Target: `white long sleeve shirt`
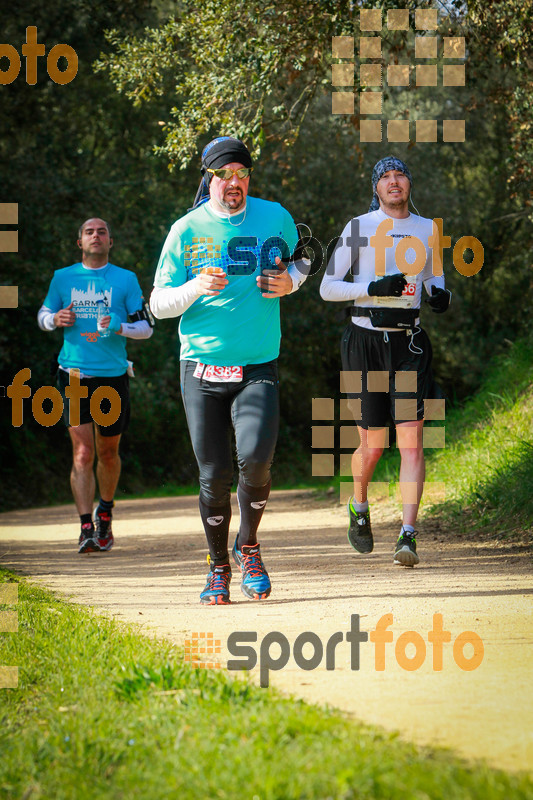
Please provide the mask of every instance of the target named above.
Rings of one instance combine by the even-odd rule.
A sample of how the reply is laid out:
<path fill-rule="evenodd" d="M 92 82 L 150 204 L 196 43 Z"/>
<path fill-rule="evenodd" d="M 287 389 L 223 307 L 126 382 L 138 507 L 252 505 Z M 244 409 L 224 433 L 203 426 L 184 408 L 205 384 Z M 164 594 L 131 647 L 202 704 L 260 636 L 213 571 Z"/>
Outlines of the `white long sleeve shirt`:
<path fill-rule="evenodd" d="M 435 234 L 433 221 L 413 214 L 404 219 L 391 219 L 380 209 L 352 219 L 345 227 L 328 265 L 320 286 L 321 297 L 326 301 L 349 302 L 361 307 L 420 308 L 423 285 L 430 295 L 433 286 L 445 288 L 444 276 L 433 275 L 433 254 L 428 240 Z M 420 241 L 414 243 L 418 251 L 417 258 L 424 263 L 421 271 L 415 276 L 406 277 L 408 284 L 400 298 L 369 296 L 368 291 L 369 283 L 382 277 L 406 271 L 400 254 L 396 255 L 398 244 L 407 237 L 415 237 Z M 387 232 L 392 247 L 371 246 L 371 237 L 375 237 L 379 224 L 388 219 L 393 222 L 393 228 Z M 362 327 L 375 330 L 369 317 L 353 316 L 351 321 Z M 359 226 L 359 239 L 366 238 L 366 244 L 355 247 L 350 240 L 354 233 L 354 224 Z M 415 249 L 407 248 L 403 255 L 408 265 L 415 261 Z M 376 273 L 376 254 L 379 262 L 384 252 L 385 272 Z M 344 280 L 350 271 L 352 280 Z M 380 328 L 380 330 L 396 330 L 389 328 Z M 396 260 L 401 264 L 399 270 Z"/>

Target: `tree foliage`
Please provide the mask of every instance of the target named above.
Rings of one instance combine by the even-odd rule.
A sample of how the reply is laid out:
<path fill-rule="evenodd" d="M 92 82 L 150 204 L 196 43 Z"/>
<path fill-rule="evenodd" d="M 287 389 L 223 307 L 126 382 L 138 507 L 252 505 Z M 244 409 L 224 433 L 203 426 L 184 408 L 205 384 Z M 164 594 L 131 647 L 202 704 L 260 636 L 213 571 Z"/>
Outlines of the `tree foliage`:
<path fill-rule="evenodd" d="M 31 390 L 56 382 L 49 372 L 50 361 L 61 346 L 61 332 L 46 334 L 38 329 L 36 315 L 45 297 L 54 270 L 78 261 L 77 230 L 82 221 L 95 214 L 109 220 L 114 237 L 113 261 L 136 272 L 145 295 L 149 296 L 159 250 L 169 225 L 185 206 L 175 181 L 169 181 L 165 164 L 152 154 L 154 124 L 150 116 L 143 117 L 126 98 L 120 98 L 105 76 L 93 74 L 92 64 L 106 44 L 101 31 L 116 23 L 127 34 L 157 20 L 147 1 L 127 0 L 117 4 L 68 0 L 54 8 L 37 0 L 23 0 L 13 12 L 2 16 L 2 40 L 21 50 L 28 25 L 35 25 L 47 52 L 58 42 L 66 42 L 78 52 L 79 72 L 71 83 L 60 87 L 48 78 L 45 58 L 38 59 L 37 85 L 26 84 L 24 60 L 19 78 L 11 84 L 0 86 L 0 202 L 19 203 L 19 252 L 0 254 L 0 284 L 19 286 L 19 308 L 0 310 L 0 386 L 8 386 L 19 369 L 31 368 Z M 130 342 L 128 350 L 137 367 L 137 378 L 132 383 L 134 413 L 129 436 L 124 439 L 124 488 L 143 488 L 145 478 L 157 483 L 169 462 L 144 466 L 138 454 L 149 449 L 153 438 L 166 441 L 183 455 L 173 474 L 179 480 L 189 480 L 192 456 L 183 427 L 169 425 L 179 412 L 167 409 L 176 387 L 162 392 L 161 384 L 175 375 L 174 329 L 161 330 L 148 349 L 143 342 Z M 34 421 L 30 401 L 25 401 L 24 423 L 19 429 L 11 425 L 11 402 L 4 398 L 0 420 L 0 460 L 3 470 L 0 494 L 0 505 L 49 503 L 70 496 L 68 482 L 71 447 L 62 422 L 45 429 Z M 146 422 L 141 402 L 154 417 Z M 147 366 L 157 365 L 157 373 Z"/>
<path fill-rule="evenodd" d="M 294 142 L 306 112 L 319 87 L 327 83 L 328 51 L 321 45 L 334 30 L 335 22 L 351 3 L 317 2 L 290 0 L 284 4 L 262 1 L 249 3 L 244 0 L 209 0 L 204 3 L 183 2 L 176 4 L 176 15 L 160 27 L 150 29 L 141 37 L 126 37 L 116 29 L 110 32 L 109 40 L 116 52 L 100 58 L 97 67 L 108 71 L 119 90 L 139 105 L 166 95 L 173 84 L 172 105 L 164 122 L 165 143 L 156 149 L 167 156 L 170 164 L 184 166 L 197 155 L 199 138 L 204 137 L 215 127 L 232 131 L 249 142 L 256 153 L 269 138 L 276 138 L 289 145 Z M 322 32 L 318 40 L 314 30 Z"/>
<path fill-rule="evenodd" d="M 111 36 L 112 52 L 97 64 L 131 100 L 149 109 L 156 98 L 166 99 L 168 111 L 162 122 L 165 139 L 155 145 L 171 167 L 188 165 L 211 135 L 228 131 L 245 139 L 256 154 L 262 153 L 254 179 L 264 197 L 283 199 L 300 220 L 307 222 L 324 244 L 339 232 L 347 218 L 365 210 L 358 198 L 360 185 L 366 194 L 372 162 L 383 154 L 384 145 L 364 145 L 358 142 L 359 116 L 331 117 L 331 36 L 352 35 L 357 43 L 359 9 L 376 7 L 376 2 L 286 2 L 214 0 L 201 5 L 185 0 L 173 6 L 171 19 L 139 37 L 124 36 L 115 30 Z M 404 119 L 467 118 L 467 141 L 459 144 L 397 144 L 392 147 L 415 167 L 415 197 L 423 215 L 443 217 L 454 242 L 463 235 L 475 235 L 485 246 L 485 265 L 481 274 L 468 281 L 454 273 L 449 252 L 447 265 L 455 298 L 451 334 L 440 344 L 437 332 L 441 378 L 455 389 L 460 371 L 459 395 L 474 389 L 495 341 L 514 336 L 525 324 L 531 287 L 527 221 L 531 184 L 531 85 L 528 80 L 533 35 L 527 21 L 527 2 L 432 2 L 439 14 L 439 34 L 466 37 L 467 47 L 465 88 L 431 87 L 383 87 L 385 116 Z M 382 64 L 415 62 L 414 32 L 382 30 Z M 380 2 L 383 21 L 389 9 L 406 8 L 412 13 L 429 3 L 415 2 Z M 499 302 L 504 284 L 506 304 Z M 329 314 L 322 309 L 313 311 L 316 316 Z M 360 87 L 356 68 L 354 89 Z"/>
<path fill-rule="evenodd" d="M 332 36 L 354 35 L 354 23 L 360 8 L 375 8 L 373 2 L 293 0 L 282 3 L 265 0 L 210 0 L 199 5 L 191 0 L 175 3 L 173 16 L 159 27 L 147 29 L 142 36 L 126 36 L 115 28 L 107 34 L 114 51 L 98 60 L 97 69 L 107 71 L 119 91 L 126 94 L 136 105 L 152 103 L 156 98 L 168 97 L 174 102 L 161 123 L 166 139 L 156 150 L 167 157 L 171 167 L 186 165 L 198 152 L 199 144 L 214 128 L 229 130 L 247 141 L 256 156 L 267 141 L 290 147 L 296 140 L 313 100 L 328 91 L 331 83 L 331 56 Z M 402 38 L 391 34 L 387 38 L 389 55 L 403 47 Z M 382 13 L 399 7 L 393 0 L 381 0 Z M 428 3 L 406 2 L 404 7 L 413 10 Z"/>
<path fill-rule="evenodd" d="M 476 85 L 479 89 L 472 99 L 472 108 L 482 106 L 496 115 L 504 107 L 507 112 L 505 136 L 508 146 L 505 157 L 508 174 L 507 179 L 513 197 L 520 197 L 530 209 L 532 203 L 531 190 L 533 179 L 533 85 L 530 78 L 533 68 L 533 45 L 532 4 L 526 0 L 495 0 L 489 3 L 478 0 L 471 0 L 468 4 L 468 28 L 471 38 L 471 69 L 475 73 Z"/>
<path fill-rule="evenodd" d="M 161 246 L 172 222 L 190 206 L 198 181 L 199 152 L 214 134 L 230 133 L 244 138 L 256 156 L 251 192 L 285 205 L 297 222 L 305 222 L 325 248 L 350 218 L 368 209 L 372 165 L 391 150 L 407 160 L 414 176 L 413 197 L 422 216 L 441 216 L 453 243 L 466 234 L 482 241 L 486 264 L 469 280 L 455 272 L 449 250 L 444 265 L 453 296 L 451 311 L 439 319 L 423 310 L 423 323 L 433 339 L 435 369 L 449 396 L 458 400 L 475 391 L 487 363 L 498 350 L 528 327 L 532 294 L 529 211 L 532 168 L 530 71 L 533 35 L 525 2 L 514 0 L 435 2 L 445 34 L 467 37 L 467 84 L 464 88 L 411 87 L 406 91 L 384 86 L 384 116 L 400 118 L 466 118 L 467 136 L 465 143 L 360 143 L 358 114 L 336 117 L 331 114 L 331 36 L 358 36 L 358 11 L 378 3 L 250 0 L 123 0 L 119 3 L 66 0 L 57 8 L 36 0 L 21 0 L 16 11 L 3 15 L 3 39 L 20 49 L 27 25 L 37 25 L 39 37 L 47 46 L 66 41 L 79 53 L 79 71 L 73 83 L 61 87 L 50 81 L 42 58 L 35 87 L 22 80 L 0 87 L 0 202 L 19 202 L 20 253 L 0 255 L 0 284 L 19 284 L 20 307 L 0 313 L 0 385 L 7 386 L 20 367 L 32 368 L 32 389 L 54 382 L 47 372 L 51 354 L 60 348 L 60 333 L 43 334 L 34 321 L 54 270 L 77 260 L 76 232 L 81 220 L 96 214 L 110 220 L 114 232 L 113 261 L 136 272 L 148 296 Z M 311 397 L 337 397 L 342 306 L 321 301 L 317 292 L 324 263 L 297 294 L 282 302 L 282 431 L 276 461 L 277 479 L 309 477 Z M 128 349 L 138 367 L 133 390 L 133 422 L 124 440 L 122 489 L 137 490 L 171 481 L 189 483 L 196 475 L 179 392 L 175 321 L 162 321 L 149 342 L 130 342 Z M 61 424 L 46 430 L 34 423 L 28 402 L 22 429 L 12 428 L 7 400 L 0 421 L 0 459 L 12 467 L 3 479 L 4 504 L 48 502 L 68 497 L 69 441 Z M 383 65 L 414 60 L 414 35 L 383 30 Z M 380 2 L 381 11 L 402 7 L 413 12 L 428 2 Z M 356 50 L 355 89 L 359 88 Z"/>
<path fill-rule="evenodd" d="M 283 4 L 262 0 L 210 0 L 199 5 L 191 0 L 183 0 L 170 6 L 174 13 L 164 24 L 146 30 L 142 36 L 127 36 L 115 27 L 107 36 L 114 50 L 100 59 L 96 69 L 107 71 L 117 87 L 138 105 L 166 96 L 174 102 L 160 122 L 166 139 L 157 145 L 157 151 L 166 156 L 171 166 L 186 166 L 198 152 L 200 140 L 205 139 L 214 128 L 229 130 L 247 140 L 257 154 L 266 141 L 294 144 L 314 97 L 330 90 L 331 37 L 358 33 L 357 16 L 360 9 L 377 7 L 375 2 L 289 0 Z M 497 0 L 488 4 L 480 0 L 464 2 L 433 2 L 449 34 L 466 35 L 468 43 L 468 69 L 473 78 L 471 96 L 464 101 L 467 109 L 498 107 L 507 109 L 508 160 L 513 191 L 523 196 L 522 187 L 532 179 L 532 91 L 529 77 L 533 64 L 533 40 L 530 4 L 521 0 Z M 384 37 L 384 62 L 397 63 L 397 54 L 407 55 L 402 34 L 387 31 Z M 379 4 L 384 18 L 389 9 L 407 8 L 411 11 L 428 7 L 428 2 L 391 2 L 384 0 Z M 356 70 L 355 87 L 359 84 Z"/>

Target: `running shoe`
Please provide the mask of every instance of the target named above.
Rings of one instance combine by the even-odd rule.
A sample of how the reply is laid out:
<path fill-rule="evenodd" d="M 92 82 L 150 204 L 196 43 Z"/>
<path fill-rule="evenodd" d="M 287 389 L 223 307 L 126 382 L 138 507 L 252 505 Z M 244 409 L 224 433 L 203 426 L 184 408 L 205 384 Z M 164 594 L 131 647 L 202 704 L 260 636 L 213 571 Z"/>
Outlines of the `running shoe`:
<path fill-rule="evenodd" d="M 348 504 L 348 512 L 350 521 L 350 525 L 348 533 L 348 540 L 351 545 L 358 553 L 365 554 L 371 553 L 373 549 L 373 537 L 371 527 L 369 510 L 362 512 L 353 511 L 350 500 Z"/>
<path fill-rule="evenodd" d="M 92 524 L 93 523 L 86 523 L 81 526 L 81 531 L 78 543 L 78 553 L 81 554 L 92 552 L 98 552 L 100 549 L 96 539 L 96 533 Z"/>
<path fill-rule="evenodd" d="M 242 574 L 241 592 L 250 599 L 258 600 L 265 599 L 270 595 L 271 589 L 271 582 L 261 557 L 259 544 L 251 545 L 243 545 L 241 550 L 238 549 L 238 538 L 237 536 L 232 552 L 233 557 L 240 569 Z"/>
<path fill-rule="evenodd" d="M 231 578 L 231 568 L 229 564 L 220 566 L 212 566 L 207 576 L 206 586 L 200 595 L 200 603 L 213 605 L 220 604 L 230 604 L 230 594 L 229 589 Z"/>
<path fill-rule="evenodd" d="M 398 539 L 394 556 L 394 564 L 411 567 L 419 563 L 419 557 L 416 551 L 416 530 L 412 533 L 402 531 Z"/>
<path fill-rule="evenodd" d="M 110 512 L 100 511 L 99 512 L 97 507 L 94 512 L 93 517 L 95 529 L 95 533 L 94 537 L 101 551 L 109 551 L 112 547 L 114 543 L 114 539 L 112 531 L 112 516 Z"/>

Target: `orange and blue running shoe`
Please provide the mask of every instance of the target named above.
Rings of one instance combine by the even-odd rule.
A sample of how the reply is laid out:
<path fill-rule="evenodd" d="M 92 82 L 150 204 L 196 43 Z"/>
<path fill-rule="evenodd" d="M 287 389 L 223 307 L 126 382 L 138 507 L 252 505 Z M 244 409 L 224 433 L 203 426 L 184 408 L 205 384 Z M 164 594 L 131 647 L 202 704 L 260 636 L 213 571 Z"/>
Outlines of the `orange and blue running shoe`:
<path fill-rule="evenodd" d="M 230 604 L 230 596 L 229 587 L 231 579 L 231 566 L 228 564 L 220 566 L 211 566 L 210 572 L 208 573 L 205 587 L 200 596 L 201 603 L 213 605 Z"/>
<path fill-rule="evenodd" d="M 240 551 L 238 548 L 238 538 L 237 536 L 232 552 L 233 557 L 242 572 L 241 592 L 250 599 L 259 600 L 265 599 L 270 595 L 271 589 L 271 582 L 261 557 L 259 544 L 249 545 L 243 545 Z"/>

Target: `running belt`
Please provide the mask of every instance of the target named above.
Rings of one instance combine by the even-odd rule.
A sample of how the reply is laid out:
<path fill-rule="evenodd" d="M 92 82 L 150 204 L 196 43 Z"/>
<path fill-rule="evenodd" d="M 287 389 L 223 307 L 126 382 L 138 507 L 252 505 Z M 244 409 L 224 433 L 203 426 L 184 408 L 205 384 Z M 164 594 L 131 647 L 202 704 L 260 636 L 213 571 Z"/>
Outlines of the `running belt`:
<path fill-rule="evenodd" d="M 351 306 L 348 311 L 352 316 L 369 317 L 374 327 L 387 327 L 405 329 L 415 327 L 415 321 L 420 315 L 420 309 L 407 309 L 384 307 L 367 307 Z"/>

